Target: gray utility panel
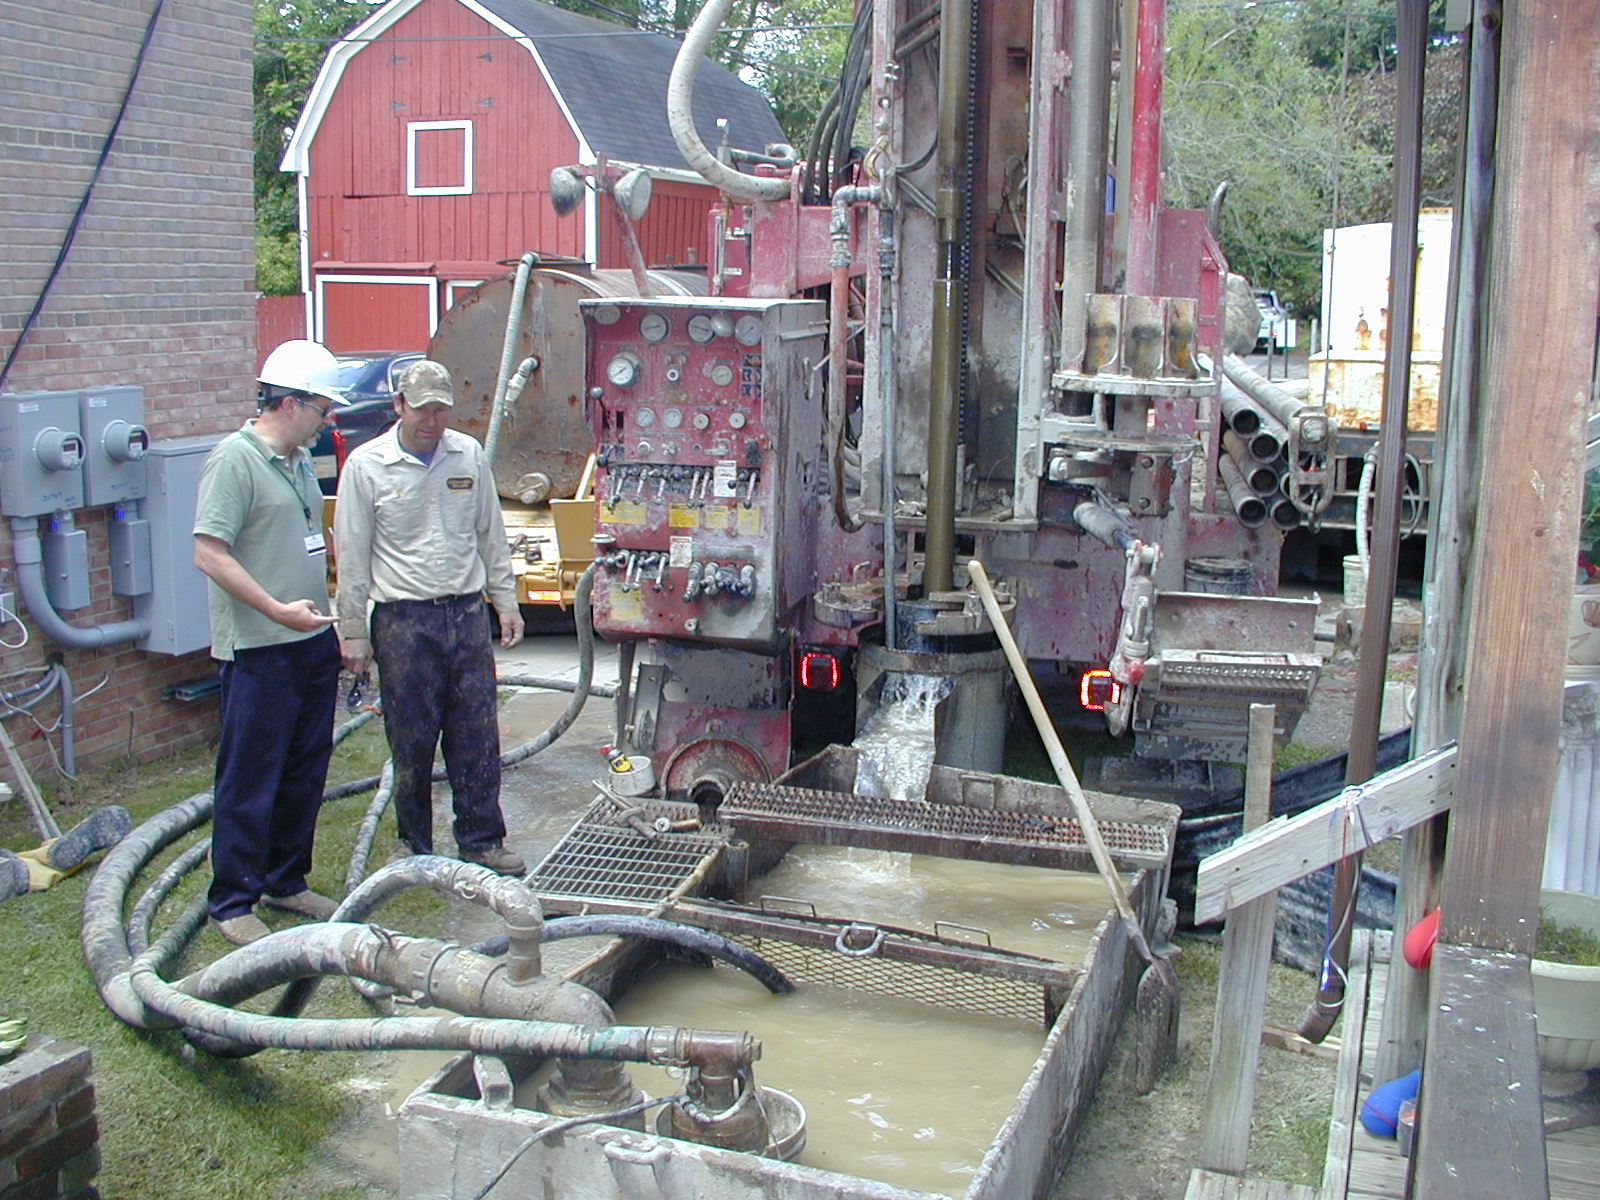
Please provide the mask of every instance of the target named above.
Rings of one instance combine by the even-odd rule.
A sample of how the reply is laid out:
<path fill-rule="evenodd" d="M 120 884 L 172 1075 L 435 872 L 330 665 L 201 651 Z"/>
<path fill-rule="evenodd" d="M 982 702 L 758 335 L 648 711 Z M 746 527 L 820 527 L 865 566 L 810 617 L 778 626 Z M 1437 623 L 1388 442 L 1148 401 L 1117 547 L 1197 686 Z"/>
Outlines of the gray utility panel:
<path fill-rule="evenodd" d="M 142 388 L 134 386 L 85 388 L 81 394 L 80 426 L 84 445 L 83 473 L 87 507 L 126 503 L 143 498 L 146 490 L 145 459 L 150 446 L 149 434 L 144 425 L 144 404 Z"/>
<path fill-rule="evenodd" d="M 80 425 L 80 391 L 21 393 L 0 397 L 0 516 L 27 517 L 83 507 L 85 502 L 83 464 L 85 448 Z"/>
<path fill-rule="evenodd" d="M 210 646 L 207 582 L 193 562 L 193 526 L 200 473 L 209 451 L 226 435 L 217 433 L 151 443 L 145 463 L 148 469 L 148 493 L 142 509 L 149 523 L 153 580 L 150 592 L 134 599 L 134 616 L 149 621 L 150 633 L 136 645 L 146 651 L 180 655 Z"/>

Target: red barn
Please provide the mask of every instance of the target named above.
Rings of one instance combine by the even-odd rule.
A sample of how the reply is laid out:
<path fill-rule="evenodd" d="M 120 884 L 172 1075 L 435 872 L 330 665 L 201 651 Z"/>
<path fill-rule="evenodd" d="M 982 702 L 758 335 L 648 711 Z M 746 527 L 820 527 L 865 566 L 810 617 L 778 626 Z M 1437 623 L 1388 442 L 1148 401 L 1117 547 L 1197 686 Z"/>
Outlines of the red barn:
<path fill-rule="evenodd" d="M 459 292 L 503 271 L 526 251 L 581 259 L 600 267 L 627 267 L 622 240 L 591 187 L 577 213 L 558 218 L 548 197 L 552 168 L 601 162 L 649 171 L 653 197 L 636 230 L 648 266 L 681 266 L 705 262 L 706 214 L 717 193 L 689 169 L 668 131 L 664 97 L 678 42 L 528 0 L 392 0 L 331 48 L 287 148 L 282 168 L 299 174 L 303 267 L 310 335 L 338 350 L 425 348 L 439 317 Z M 758 152 L 784 137 L 763 95 L 709 61 L 700 67 L 694 94 L 695 124 L 708 147 L 722 143 L 718 119 L 727 119 L 729 145 Z"/>

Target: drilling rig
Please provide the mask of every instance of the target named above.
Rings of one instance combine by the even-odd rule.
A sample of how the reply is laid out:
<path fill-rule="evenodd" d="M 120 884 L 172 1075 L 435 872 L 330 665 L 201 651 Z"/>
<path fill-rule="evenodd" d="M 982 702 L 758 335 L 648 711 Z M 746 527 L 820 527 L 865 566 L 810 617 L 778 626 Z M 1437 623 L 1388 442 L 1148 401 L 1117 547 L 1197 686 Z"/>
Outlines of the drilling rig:
<path fill-rule="evenodd" d="M 731 3 L 710 0 L 687 33 L 667 97 L 669 123 L 687 161 L 724 194 L 710 219 L 707 296 L 585 299 L 587 409 L 597 449 L 595 629 L 622 648 L 626 748 L 652 756 L 668 796 L 714 804 L 734 781 L 768 782 L 788 768 L 797 744 L 835 721 L 849 738 L 907 675 L 942 679 L 934 719 L 938 762 L 995 772 L 1005 740 L 1006 667 L 965 567 L 975 557 L 997 581 L 1012 633 L 1037 670 L 1053 671 L 1147 762 L 1241 760 L 1249 703 L 1275 703 L 1280 736 L 1291 730 L 1315 683 L 1314 603 L 1274 597 L 1283 528 L 1315 517 L 1326 500 L 1327 414 L 1283 396 L 1229 354 L 1223 329 L 1228 266 L 1202 211 L 1165 208 L 1160 189 L 1163 7 L 1159 1 L 860 0 L 841 78 L 810 140 L 788 161 L 743 162 L 704 143 L 689 116 L 695 70 Z"/>

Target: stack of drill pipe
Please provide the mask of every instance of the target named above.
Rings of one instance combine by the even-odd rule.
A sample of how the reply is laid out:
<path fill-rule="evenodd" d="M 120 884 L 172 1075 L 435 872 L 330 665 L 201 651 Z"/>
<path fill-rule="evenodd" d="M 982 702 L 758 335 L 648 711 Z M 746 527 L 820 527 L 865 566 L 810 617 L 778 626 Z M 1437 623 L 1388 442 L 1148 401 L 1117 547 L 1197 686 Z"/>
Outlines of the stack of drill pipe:
<path fill-rule="evenodd" d="M 1289 441 L 1289 435 L 1287 427 L 1243 390 L 1223 377 L 1219 380 L 1222 411 L 1229 429 L 1238 434 L 1248 445 L 1251 456 L 1261 461 L 1271 461 Z"/>
<path fill-rule="evenodd" d="M 1269 511 L 1266 502 L 1250 487 L 1243 474 L 1231 455 L 1223 453 L 1218 460 L 1219 473 L 1240 523 L 1247 528 L 1258 528 L 1268 520 Z"/>
<path fill-rule="evenodd" d="M 1250 447 L 1254 443 L 1246 441 L 1236 430 L 1230 429 L 1221 434 L 1224 451 L 1239 469 L 1243 478 L 1253 491 L 1263 495 L 1276 492 L 1279 487 L 1279 472 L 1275 464 L 1281 459 L 1281 450 L 1266 459 L 1252 453 Z"/>
<path fill-rule="evenodd" d="M 1236 355 L 1225 355 L 1222 360 L 1223 386 L 1225 395 L 1229 382 L 1241 390 L 1259 408 L 1270 414 L 1284 430 L 1292 425 L 1303 410 L 1310 406 L 1260 375 Z"/>

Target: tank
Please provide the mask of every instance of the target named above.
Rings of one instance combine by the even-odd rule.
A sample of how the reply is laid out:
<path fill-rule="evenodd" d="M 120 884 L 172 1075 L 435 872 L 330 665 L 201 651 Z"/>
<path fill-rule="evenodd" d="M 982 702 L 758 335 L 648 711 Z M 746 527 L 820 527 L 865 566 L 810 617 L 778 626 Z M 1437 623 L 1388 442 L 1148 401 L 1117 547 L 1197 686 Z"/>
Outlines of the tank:
<path fill-rule="evenodd" d="M 533 268 L 528 281 L 512 366 L 531 355 L 539 364 L 501 425 L 493 466 L 499 495 L 531 505 L 574 496 L 594 443 L 584 412 L 584 330 L 579 300 L 634 297 L 641 294 L 630 270 L 592 270 L 582 263 Z M 451 424 L 484 442 L 488 433 L 515 279 L 509 272 L 468 291 L 446 312 L 428 348 L 429 357 L 449 367 L 456 386 L 457 406 Z M 707 290 L 705 275 L 680 271 L 650 271 L 646 276 L 657 295 L 704 295 Z"/>

